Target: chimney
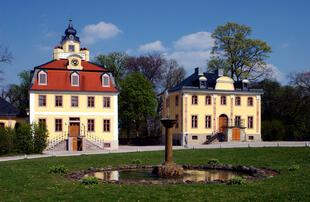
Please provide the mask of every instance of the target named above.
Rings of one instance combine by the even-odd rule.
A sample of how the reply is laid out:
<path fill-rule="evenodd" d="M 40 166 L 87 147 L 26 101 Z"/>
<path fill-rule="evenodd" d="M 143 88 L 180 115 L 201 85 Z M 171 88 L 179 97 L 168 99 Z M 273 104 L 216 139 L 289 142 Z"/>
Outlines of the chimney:
<path fill-rule="evenodd" d="M 195 68 L 195 74 L 198 74 L 199 76 L 203 75 L 203 68 L 199 67 Z"/>

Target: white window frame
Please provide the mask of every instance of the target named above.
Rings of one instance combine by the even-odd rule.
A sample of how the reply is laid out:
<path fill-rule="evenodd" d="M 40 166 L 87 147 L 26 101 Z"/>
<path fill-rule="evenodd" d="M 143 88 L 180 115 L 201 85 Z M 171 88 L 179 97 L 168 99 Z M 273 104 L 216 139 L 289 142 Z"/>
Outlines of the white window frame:
<path fill-rule="evenodd" d="M 79 86 L 79 82 L 80 84 L 79 79 L 79 74 L 75 73 L 72 73 L 71 76 L 71 86 Z M 77 78 L 77 85 L 76 85 L 72 82 L 74 81 L 73 78 L 75 75 Z"/>
<path fill-rule="evenodd" d="M 102 74 L 102 86 L 105 87 L 110 87 L 110 76 L 108 74 L 104 74 L 103 76 Z M 108 85 L 105 85 L 104 83 L 106 77 L 108 80 Z"/>
<path fill-rule="evenodd" d="M 47 73 L 43 71 L 40 71 L 38 75 L 38 84 L 41 85 L 47 85 Z M 40 76 L 43 75 L 45 76 L 45 83 L 41 83 Z"/>

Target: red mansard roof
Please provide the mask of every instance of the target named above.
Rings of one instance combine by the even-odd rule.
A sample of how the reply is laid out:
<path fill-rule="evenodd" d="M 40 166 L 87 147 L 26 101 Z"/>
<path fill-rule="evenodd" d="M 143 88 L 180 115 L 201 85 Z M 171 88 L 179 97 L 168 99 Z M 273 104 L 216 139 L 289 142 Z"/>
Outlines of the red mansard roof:
<path fill-rule="evenodd" d="M 103 68 L 88 62 L 82 61 L 83 70 L 79 71 L 79 86 L 71 86 L 70 73 L 73 70 L 68 70 L 67 67 L 68 60 L 57 60 L 44 64 L 36 68 L 43 69 L 48 69 L 47 78 L 47 85 L 38 85 L 38 75 L 33 75 L 36 76 L 34 83 L 29 90 L 42 90 L 65 91 L 79 91 L 102 92 L 119 92 L 113 85 L 110 78 L 110 87 L 103 87 L 101 77 L 102 72 L 106 72 L 107 70 Z M 90 69 L 92 71 L 86 71 Z"/>

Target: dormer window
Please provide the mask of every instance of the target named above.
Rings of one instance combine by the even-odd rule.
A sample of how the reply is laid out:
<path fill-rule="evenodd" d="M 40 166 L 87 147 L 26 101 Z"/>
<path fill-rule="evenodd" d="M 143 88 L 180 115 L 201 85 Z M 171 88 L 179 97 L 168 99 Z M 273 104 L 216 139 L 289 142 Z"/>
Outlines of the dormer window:
<path fill-rule="evenodd" d="M 74 52 L 75 50 L 75 46 L 73 45 L 68 45 L 68 48 L 69 52 Z"/>
<path fill-rule="evenodd" d="M 110 87 L 110 79 L 109 75 L 105 74 L 102 76 L 102 86 L 105 87 Z"/>
<path fill-rule="evenodd" d="M 39 76 L 39 85 L 47 85 L 47 73 L 43 71 L 42 71 L 38 74 Z"/>
<path fill-rule="evenodd" d="M 71 85 L 74 86 L 79 86 L 79 75 L 77 73 L 73 73 L 72 75 L 71 73 Z"/>

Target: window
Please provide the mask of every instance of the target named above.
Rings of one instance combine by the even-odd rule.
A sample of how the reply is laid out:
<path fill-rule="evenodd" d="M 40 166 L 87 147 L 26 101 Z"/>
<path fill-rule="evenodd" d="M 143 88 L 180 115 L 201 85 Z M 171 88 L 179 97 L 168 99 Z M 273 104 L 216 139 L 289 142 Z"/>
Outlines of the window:
<path fill-rule="evenodd" d="M 221 105 L 226 105 L 226 96 L 221 96 Z"/>
<path fill-rule="evenodd" d="M 211 117 L 212 116 L 209 115 L 205 116 L 205 128 L 211 128 Z"/>
<path fill-rule="evenodd" d="M 62 97 L 63 96 L 55 96 L 55 106 L 58 107 L 62 107 L 63 106 Z"/>
<path fill-rule="evenodd" d="M 47 73 L 42 71 L 39 73 L 39 85 L 47 85 Z"/>
<path fill-rule="evenodd" d="M 44 106 L 45 108 L 46 104 L 46 95 L 39 95 L 39 106 L 43 107 Z"/>
<path fill-rule="evenodd" d="M 103 97 L 103 107 L 106 108 L 110 108 L 110 97 Z"/>
<path fill-rule="evenodd" d="M 38 119 L 39 127 L 43 127 L 46 128 L 46 119 Z"/>
<path fill-rule="evenodd" d="M 104 147 L 109 147 L 107 148 L 111 147 L 110 143 L 104 143 Z"/>
<path fill-rule="evenodd" d="M 208 94 L 205 98 L 205 104 L 207 105 L 211 105 L 211 96 L 209 95 Z"/>
<path fill-rule="evenodd" d="M 104 119 L 103 122 L 103 131 L 106 132 L 110 132 L 110 120 L 108 119 Z"/>
<path fill-rule="evenodd" d="M 192 103 L 193 105 L 197 105 L 198 103 L 198 99 L 197 95 L 193 95 L 192 98 Z"/>
<path fill-rule="evenodd" d="M 68 48 L 69 52 L 74 52 L 75 50 L 75 46 L 73 45 L 69 45 Z"/>
<path fill-rule="evenodd" d="M 4 128 L 5 127 L 5 123 L 1 122 L 0 123 L 0 128 Z"/>
<path fill-rule="evenodd" d="M 192 128 L 198 128 L 198 116 L 196 115 L 192 115 Z"/>
<path fill-rule="evenodd" d="M 73 73 L 71 76 L 71 85 L 74 86 L 79 86 L 79 75 L 77 73 Z"/>
<path fill-rule="evenodd" d="M 55 119 L 55 131 L 57 132 L 61 132 L 62 130 L 62 119 Z"/>
<path fill-rule="evenodd" d="M 177 94 L 175 97 L 175 105 L 178 106 L 179 100 L 179 96 Z"/>
<path fill-rule="evenodd" d="M 88 102 L 87 100 L 88 104 L 88 107 L 94 107 L 95 105 L 95 97 L 91 97 L 93 96 L 89 97 L 88 98 Z"/>
<path fill-rule="evenodd" d="M 109 87 L 110 85 L 110 77 L 106 74 L 102 76 L 102 86 L 105 87 Z"/>
<path fill-rule="evenodd" d="M 95 130 L 95 123 L 94 119 L 88 119 L 88 127 L 87 127 L 89 132 L 94 132 Z"/>
<path fill-rule="evenodd" d="M 192 136 L 192 140 L 198 140 L 198 136 Z"/>
<path fill-rule="evenodd" d="M 71 96 L 71 107 L 78 107 L 78 96 Z"/>
<path fill-rule="evenodd" d="M 235 116 L 235 125 L 236 127 L 240 127 L 241 125 L 241 117 L 239 116 Z"/>
<path fill-rule="evenodd" d="M 175 128 L 178 128 L 179 126 L 179 115 L 177 113 L 175 116 L 176 121 Z"/>
<path fill-rule="evenodd" d="M 235 104 L 236 106 L 240 106 L 241 104 L 241 99 L 238 95 L 236 98 L 235 96 Z"/>
<path fill-rule="evenodd" d="M 252 97 L 248 97 L 248 106 L 253 106 L 253 98 Z"/>
<path fill-rule="evenodd" d="M 254 140 L 254 136 L 249 136 L 249 140 Z"/>
<path fill-rule="evenodd" d="M 248 118 L 248 127 L 249 129 L 253 129 L 253 117 L 251 116 L 249 117 Z"/>

